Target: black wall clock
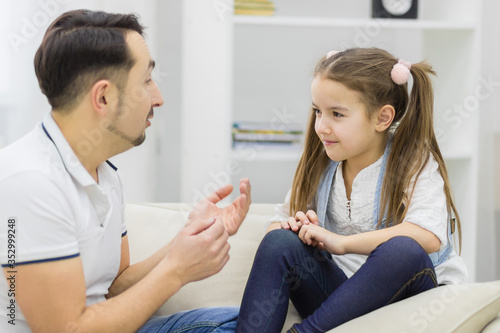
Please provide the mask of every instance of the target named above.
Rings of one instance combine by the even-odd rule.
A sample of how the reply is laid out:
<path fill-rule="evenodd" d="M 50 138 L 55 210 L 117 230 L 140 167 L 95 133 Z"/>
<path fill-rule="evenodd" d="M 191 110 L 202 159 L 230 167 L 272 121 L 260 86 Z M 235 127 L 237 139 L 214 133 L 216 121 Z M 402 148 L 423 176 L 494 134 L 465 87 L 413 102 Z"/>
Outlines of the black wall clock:
<path fill-rule="evenodd" d="M 392 18 L 413 19 L 417 19 L 418 4 L 418 0 L 372 0 L 372 18 Z"/>

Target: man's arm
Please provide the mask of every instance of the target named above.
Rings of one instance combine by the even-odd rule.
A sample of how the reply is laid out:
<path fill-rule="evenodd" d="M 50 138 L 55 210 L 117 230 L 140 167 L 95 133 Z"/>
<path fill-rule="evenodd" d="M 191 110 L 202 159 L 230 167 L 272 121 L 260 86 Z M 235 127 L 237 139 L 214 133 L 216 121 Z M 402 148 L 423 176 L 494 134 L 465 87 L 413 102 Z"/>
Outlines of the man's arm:
<path fill-rule="evenodd" d="M 33 332 L 64 332 L 68 331 L 89 332 L 136 332 L 163 303 L 183 286 L 189 282 L 202 279 L 219 272 L 228 260 L 229 243 L 227 243 L 228 235 L 221 220 L 211 220 L 198 220 L 184 227 L 172 241 L 164 256 L 150 272 L 134 285 L 119 295 L 100 303 L 89 306 L 85 305 L 86 296 L 83 266 L 79 257 L 49 262 L 17 266 L 16 300 Z M 3 271 L 7 276 L 7 269 Z"/>
<path fill-rule="evenodd" d="M 240 194 L 231 204 L 223 208 L 216 207 L 217 203 L 231 193 L 232 189 L 232 185 L 224 186 L 216 191 L 196 205 L 190 213 L 188 224 L 193 220 L 206 219 L 219 216 L 224 224 L 229 235 L 235 234 L 246 216 L 251 202 L 251 187 L 248 179 L 242 179 L 239 186 Z M 108 293 L 107 298 L 115 296 L 119 294 L 136 283 L 145 276 L 158 264 L 168 251 L 169 243 L 145 260 L 130 266 L 130 260 L 128 236 L 122 237 L 121 260 L 120 268 L 117 277 L 111 286 Z"/>
<path fill-rule="evenodd" d="M 116 278 L 109 289 L 109 292 L 106 296 L 106 298 L 111 298 L 121 293 L 136 283 L 147 275 L 165 256 L 168 252 L 169 244 L 166 245 L 146 259 L 131 266 L 130 265 L 130 257 L 128 237 L 126 234 L 122 239 L 121 252 L 121 260 L 119 272 Z"/>

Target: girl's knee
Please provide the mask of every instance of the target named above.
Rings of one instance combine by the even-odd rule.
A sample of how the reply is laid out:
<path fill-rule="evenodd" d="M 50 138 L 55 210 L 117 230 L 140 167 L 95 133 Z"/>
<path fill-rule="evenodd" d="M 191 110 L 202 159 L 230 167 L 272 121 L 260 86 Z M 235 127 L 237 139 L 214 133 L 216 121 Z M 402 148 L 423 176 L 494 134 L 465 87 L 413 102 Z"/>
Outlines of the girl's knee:
<path fill-rule="evenodd" d="M 391 256 L 395 256 L 399 257 L 404 260 L 414 261 L 419 260 L 428 260 L 429 256 L 418 242 L 412 238 L 407 236 L 396 236 L 381 244 L 377 249 L 379 252 L 383 252 Z"/>
<path fill-rule="evenodd" d="M 292 247 L 292 248 L 297 246 L 297 244 L 302 244 L 300 240 L 296 234 L 289 230 L 283 229 L 276 229 L 267 233 L 261 242 L 259 248 L 263 248 L 271 250 L 275 250 L 280 252 L 284 252 L 287 248 Z"/>
<path fill-rule="evenodd" d="M 397 236 L 379 245 L 370 256 L 369 259 L 375 266 L 380 266 L 387 267 L 391 273 L 397 275 L 413 277 L 417 273 L 425 269 L 433 269 L 433 265 L 429 256 L 418 242 L 411 238 L 406 236 Z"/>
<path fill-rule="evenodd" d="M 283 229 L 276 229 L 267 233 L 264 238 L 263 241 L 267 239 L 272 240 L 274 243 L 279 242 L 283 242 L 287 243 L 289 242 L 293 242 L 298 239 L 298 235 L 293 232 L 289 230 Z"/>

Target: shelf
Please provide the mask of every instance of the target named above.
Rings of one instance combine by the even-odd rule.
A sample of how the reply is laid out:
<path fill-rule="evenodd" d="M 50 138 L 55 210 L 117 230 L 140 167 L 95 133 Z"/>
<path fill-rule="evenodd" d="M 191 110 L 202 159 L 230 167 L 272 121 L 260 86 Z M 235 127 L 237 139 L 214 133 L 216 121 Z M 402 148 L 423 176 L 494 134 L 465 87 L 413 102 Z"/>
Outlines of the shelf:
<path fill-rule="evenodd" d="M 233 15 L 233 23 L 240 25 L 257 25 L 280 26 L 311 27 L 323 27 L 327 28 L 331 27 L 344 28 L 368 28 L 373 29 L 369 26 L 378 25 L 382 28 L 391 29 L 414 29 L 437 30 L 468 30 L 472 31 L 476 29 L 476 22 L 458 22 L 448 21 L 426 20 L 386 19 L 351 19 L 337 18 L 315 17 L 272 16 L 261 16 Z"/>
<path fill-rule="evenodd" d="M 302 148 L 298 149 L 294 148 L 285 149 L 275 148 L 267 148 L 256 146 L 250 146 L 246 148 L 242 148 L 232 149 L 230 155 L 232 160 L 242 162 L 265 161 L 279 161 L 298 162 L 302 153 Z"/>
<path fill-rule="evenodd" d="M 250 147 L 246 149 L 231 149 L 231 159 L 235 161 L 245 162 L 260 161 L 281 161 L 298 162 L 302 153 L 302 149 L 293 150 L 269 149 L 265 149 L 257 147 Z M 474 157 L 468 152 L 464 152 L 454 151 L 452 152 L 442 152 L 444 159 L 448 161 L 465 161 L 470 160 Z"/>

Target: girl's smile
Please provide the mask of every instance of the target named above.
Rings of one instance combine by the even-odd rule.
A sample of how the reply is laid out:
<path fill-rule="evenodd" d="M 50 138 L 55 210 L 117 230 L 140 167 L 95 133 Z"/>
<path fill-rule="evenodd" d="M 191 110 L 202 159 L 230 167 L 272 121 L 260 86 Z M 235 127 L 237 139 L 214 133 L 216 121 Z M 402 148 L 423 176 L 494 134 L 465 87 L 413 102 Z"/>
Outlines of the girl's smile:
<path fill-rule="evenodd" d="M 324 145 L 326 146 L 330 146 L 338 143 L 338 141 L 334 141 L 324 140 L 322 139 Z"/>

